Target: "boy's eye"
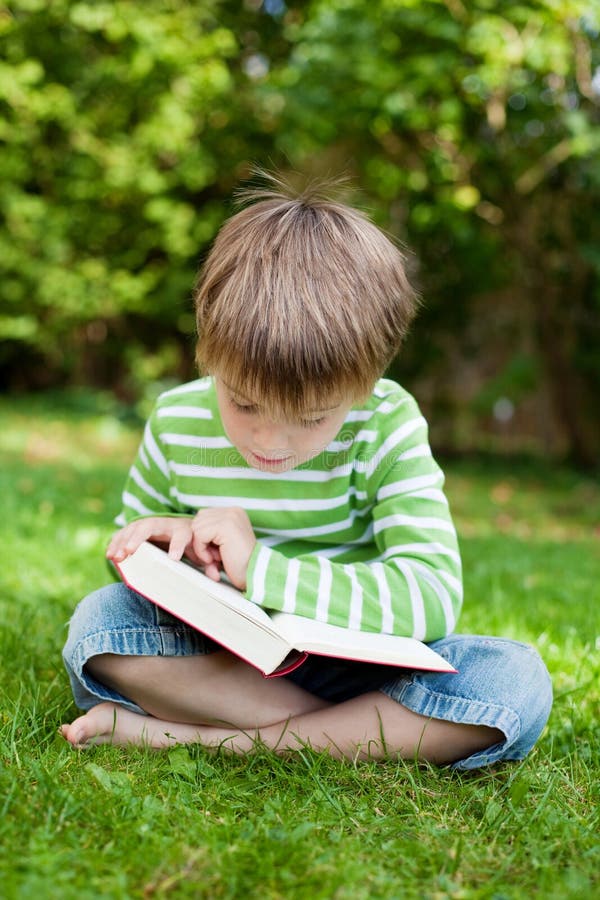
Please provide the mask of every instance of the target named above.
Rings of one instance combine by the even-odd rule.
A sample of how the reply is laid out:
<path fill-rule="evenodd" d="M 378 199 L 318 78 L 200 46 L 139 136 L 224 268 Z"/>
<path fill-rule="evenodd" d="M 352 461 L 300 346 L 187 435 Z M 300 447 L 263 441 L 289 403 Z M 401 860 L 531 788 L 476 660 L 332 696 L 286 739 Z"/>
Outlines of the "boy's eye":
<path fill-rule="evenodd" d="M 235 410 L 244 413 L 256 413 L 259 407 L 255 404 L 241 402 L 232 397 L 231 396 L 230 401 Z M 301 419 L 299 423 L 303 428 L 309 428 L 317 426 L 321 424 L 326 420 L 326 415 L 315 419 Z"/>
<path fill-rule="evenodd" d="M 241 403 L 237 401 L 233 398 L 231 398 L 231 402 L 234 408 L 238 411 L 250 413 L 251 412 L 255 412 L 257 408 L 254 404 L 247 404 Z"/>

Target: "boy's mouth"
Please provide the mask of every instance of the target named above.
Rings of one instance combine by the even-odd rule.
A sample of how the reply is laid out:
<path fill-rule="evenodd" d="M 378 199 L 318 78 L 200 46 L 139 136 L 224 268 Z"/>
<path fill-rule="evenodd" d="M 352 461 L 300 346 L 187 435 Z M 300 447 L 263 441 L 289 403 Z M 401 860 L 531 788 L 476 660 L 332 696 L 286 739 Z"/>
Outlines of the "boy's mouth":
<path fill-rule="evenodd" d="M 251 452 L 252 460 L 258 468 L 278 468 L 288 463 L 293 459 L 293 455 L 289 455 L 282 457 L 265 457 L 252 451 Z"/>

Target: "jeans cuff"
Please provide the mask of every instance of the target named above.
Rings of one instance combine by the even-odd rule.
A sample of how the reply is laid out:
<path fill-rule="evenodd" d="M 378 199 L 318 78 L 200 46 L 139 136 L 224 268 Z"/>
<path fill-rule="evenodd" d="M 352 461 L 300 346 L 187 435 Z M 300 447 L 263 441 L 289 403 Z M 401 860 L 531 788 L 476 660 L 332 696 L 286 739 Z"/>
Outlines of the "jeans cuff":
<path fill-rule="evenodd" d="M 504 732 L 505 739 L 466 758 L 453 763 L 451 768 L 464 769 L 472 769 L 491 764 L 502 759 L 518 759 L 521 755 L 510 756 L 510 747 L 517 741 L 522 729 L 519 717 L 515 711 L 492 702 L 439 693 L 417 683 L 393 681 L 382 686 L 380 690 L 392 699 L 413 712 L 425 717 L 471 725 L 484 725 Z"/>

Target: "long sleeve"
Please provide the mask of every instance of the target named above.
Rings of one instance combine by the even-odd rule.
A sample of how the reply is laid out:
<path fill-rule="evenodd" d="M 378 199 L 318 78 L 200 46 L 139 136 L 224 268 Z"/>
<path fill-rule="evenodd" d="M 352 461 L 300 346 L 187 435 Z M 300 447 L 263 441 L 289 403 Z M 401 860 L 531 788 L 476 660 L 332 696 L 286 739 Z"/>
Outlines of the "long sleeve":
<path fill-rule="evenodd" d="M 255 550 L 249 565 L 247 596 L 257 604 L 318 619 L 354 629 L 406 635 L 430 641 L 453 631 L 462 605 L 461 565 L 456 535 L 443 489 L 444 475 L 432 457 L 427 438 L 427 426 L 414 401 L 406 395 L 394 405 L 385 400 L 380 404 L 379 429 L 369 429 L 368 439 L 354 461 L 356 476 L 355 496 L 364 497 L 369 514 L 364 515 L 365 529 L 361 545 L 341 547 L 334 554 L 313 552 L 290 557 L 264 544 Z"/>

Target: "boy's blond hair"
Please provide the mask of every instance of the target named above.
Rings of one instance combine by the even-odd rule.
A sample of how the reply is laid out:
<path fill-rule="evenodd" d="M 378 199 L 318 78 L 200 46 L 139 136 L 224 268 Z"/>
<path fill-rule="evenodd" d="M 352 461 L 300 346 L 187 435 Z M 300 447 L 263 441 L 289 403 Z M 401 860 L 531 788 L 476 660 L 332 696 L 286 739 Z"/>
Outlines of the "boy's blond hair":
<path fill-rule="evenodd" d="M 394 244 L 359 211 L 323 195 L 322 189 L 310 189 L 294 197 L 276 189 L 252 193 L 249 198 L 254 201 L 223 224 L 202 270 L 195 291 L 198 334 L 197 360 L 201 370 L 217 375 L 242 396 L 258 399 L 265 410 L 295 418 L 334 401 L 357 401 L 367 396 L 398 350 L 416 310 L 416 296 L 406 276 L 404 256 Z"/>

